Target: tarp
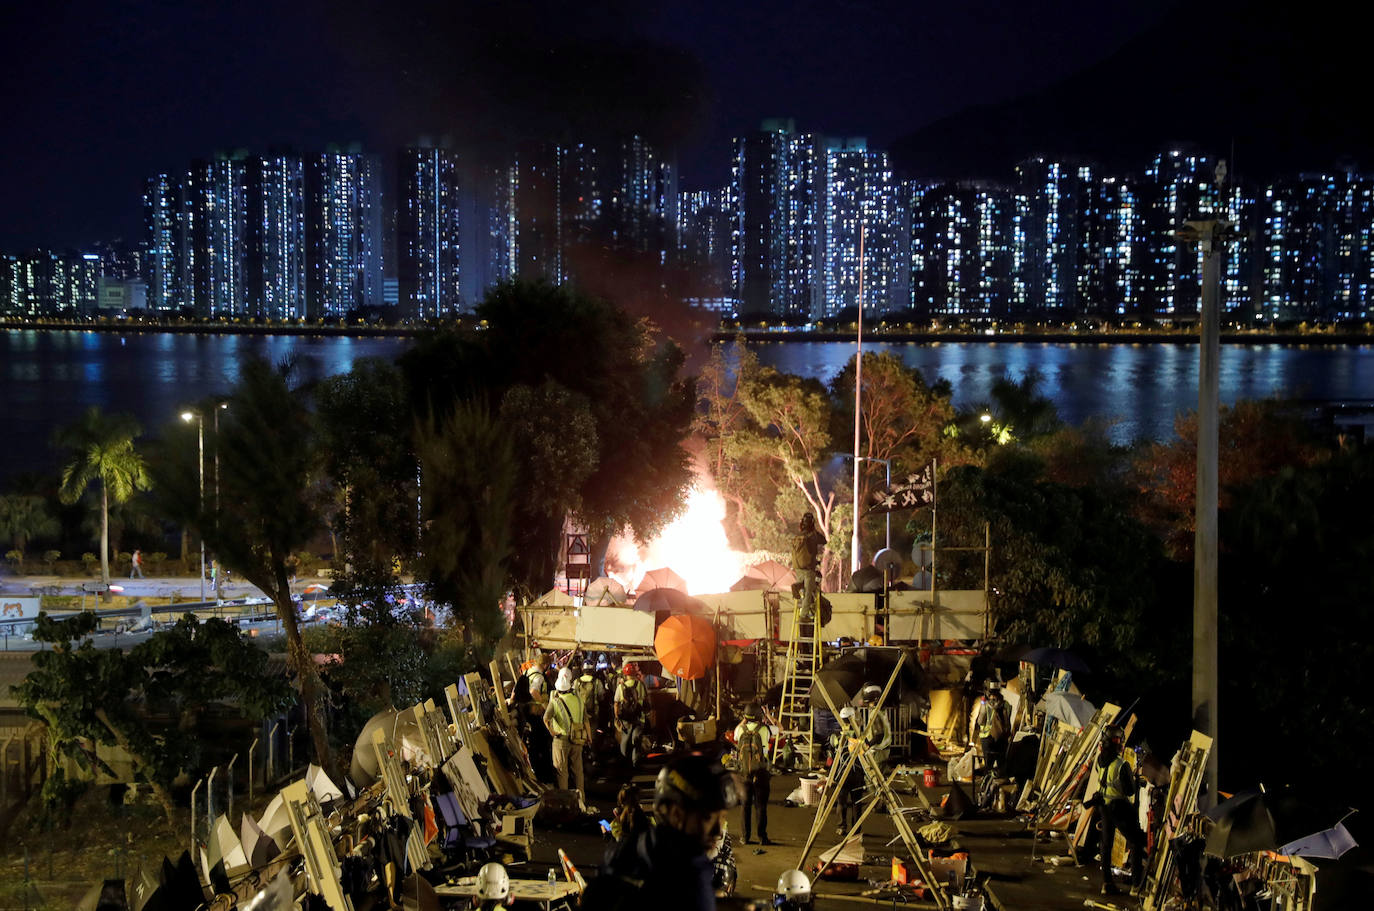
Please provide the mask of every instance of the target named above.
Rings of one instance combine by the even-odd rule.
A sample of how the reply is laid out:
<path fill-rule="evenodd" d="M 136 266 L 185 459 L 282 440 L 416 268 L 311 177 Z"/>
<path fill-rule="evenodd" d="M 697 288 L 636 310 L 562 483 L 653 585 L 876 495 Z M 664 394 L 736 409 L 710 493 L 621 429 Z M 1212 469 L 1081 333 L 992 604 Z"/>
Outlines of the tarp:
<path fill-rule="evenodd" d="M 549 607 L 571 607 L 576 605 L 575 599 L 567 593 L 556 587 L 547 592 L 539 598 L 532 602 L 532 606 Z"/>

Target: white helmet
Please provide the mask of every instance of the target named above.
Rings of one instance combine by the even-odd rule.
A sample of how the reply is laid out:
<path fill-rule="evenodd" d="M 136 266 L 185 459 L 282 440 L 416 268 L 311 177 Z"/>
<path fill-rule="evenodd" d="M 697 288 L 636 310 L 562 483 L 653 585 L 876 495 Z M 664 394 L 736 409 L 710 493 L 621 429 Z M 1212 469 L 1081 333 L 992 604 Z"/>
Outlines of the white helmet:
<path fill-rule="evenodd" d="M 564 667 L 559 670 L 556 680 L 555 685 L 556 690 L 560 692 L 567 692 L 571 691 L 573 683 L 573 676 L 570 667 Z"/>
<path fill-rule="evenodd" d="M 843 721 L 851 721 L 855 716 L 854 707 L 846 705 L 840 709 L 839 718 Z"/>
<path fill-rule="evenodd" d="M 861 693 L 862 698 L 867 702 L 876 702 L 882 694 L 882 687 L 875 684 L 870 684 L 863 687 Z"/>
<path fill-rule="evenodd" d="M 506 870 L 500 863 L 490 862 L 481 867 L 476 878 L 477 899 L 484 901 L 504 901 L 510 896 L 510 881 Z"/>
<path fill-rule="evenodd" d="M 790 869 L 783 872 L 778 881 L 776 895 L 790 902 L 803 902 L 811 900 L 811 884 L 805 873 L 798 869 Z"/>

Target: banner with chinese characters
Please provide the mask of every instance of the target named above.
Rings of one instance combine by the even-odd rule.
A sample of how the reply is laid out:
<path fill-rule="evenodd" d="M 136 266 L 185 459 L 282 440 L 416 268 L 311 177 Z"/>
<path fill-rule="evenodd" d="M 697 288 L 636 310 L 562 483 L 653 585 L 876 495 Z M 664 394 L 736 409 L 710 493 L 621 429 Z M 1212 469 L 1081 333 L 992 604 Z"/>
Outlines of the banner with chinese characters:
<path fill-rule="evenodd" d="M 935 463 L 933 462 L 920 469 L 908 474 L 905 478 L 894 481 L 889 489 L 879 489 L 871 492 L 868 513 L 884 513 L 933 505 L 935 501 Z"/>

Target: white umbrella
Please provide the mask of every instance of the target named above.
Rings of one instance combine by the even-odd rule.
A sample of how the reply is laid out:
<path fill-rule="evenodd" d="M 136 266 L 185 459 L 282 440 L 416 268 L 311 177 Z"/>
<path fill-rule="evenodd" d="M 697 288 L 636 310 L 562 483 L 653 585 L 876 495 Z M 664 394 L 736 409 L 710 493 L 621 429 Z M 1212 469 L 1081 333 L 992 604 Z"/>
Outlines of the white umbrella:
<path fill-rule="evenodd" d="M 584 595 L 584 603 L 588 605 L 604 606 L 624 604 L 627 599 L 627 593 L 624 585 L 612 578 L 604 576 L 596 579 L 589 584 Z"/>
<path fill-rule="evenodd" d="M 1305 837 L 1280 847 L 1279 854 L 1316 859 L 1338 859 L 1344 854 L 1358 845 L 1341 821 L 1333 827 Z"/>
<path fill-rule="evenodd" d="M 235 834 L 226 814 L 222 814 L 216 819 L 212 829 L 208 847 L 208 864 L 211 868 L 218 862 L 223 861 L 226 871 L 247 865 L 248 860 L 239 837 Z"/>
<path fill-rule="evenodd" d="M 268 804 L 257 824 L 258 829 L 274 840 L 280 845 L 290 840 L 292 836 L 290 817 L 282 793 L 278 792 Z M 283 832 L 287 833 L 285 838 L 277 838 Z"/>
<path fill-rule="evenodd" d="M 1037 707 L 1046 714 L 1047 719 L 1057 719 L 1077 729 L 1082 729 L 1092 718 L 1096 711 L 1095 707 L 1084 698 L 1076 694 L 1064 692 L 1053 692 L 1046 695 Z"/>

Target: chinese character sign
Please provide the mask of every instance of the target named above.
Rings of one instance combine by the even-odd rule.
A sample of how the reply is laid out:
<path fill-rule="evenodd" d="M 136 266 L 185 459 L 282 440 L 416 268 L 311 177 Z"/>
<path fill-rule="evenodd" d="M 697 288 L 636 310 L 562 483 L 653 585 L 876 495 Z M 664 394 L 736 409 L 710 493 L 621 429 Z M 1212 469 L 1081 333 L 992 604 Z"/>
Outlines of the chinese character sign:
<path fill-rule="evenodd" d="M 934 462 L 893 483 L 890 489 L 877 489 L 870 496 L 870 513 L 884 513 L 904 509 L 909 509 L 933 505 L 935 501 L 935 477 Z"/>

